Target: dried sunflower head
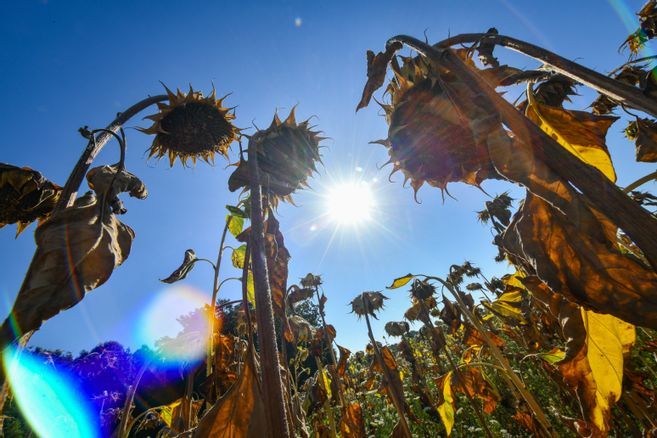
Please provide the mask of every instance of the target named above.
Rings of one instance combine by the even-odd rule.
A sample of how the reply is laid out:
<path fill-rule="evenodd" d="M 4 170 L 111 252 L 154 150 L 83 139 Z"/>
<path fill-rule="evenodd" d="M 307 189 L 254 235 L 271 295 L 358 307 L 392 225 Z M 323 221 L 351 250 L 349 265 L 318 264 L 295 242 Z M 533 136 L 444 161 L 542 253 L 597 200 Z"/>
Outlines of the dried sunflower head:
<path fill-rule="evenodd" d="M 228 147 L 240 137 L 240 130 L 231 123 L 236 118 L 229 108 L 222 107 L 224 98 L 216 99 L 216 92 L 213 87 L 212 93 L 206 97 L 199 91 L 193 90 L 191 86 L 187 93 L 178 90 L 175 94 L 165 86 L 169 99 L 168 103 L 158 103 L 159 112 L 146 118 L 155 121 L 153 125 L 146 129 L 139 129 L 144 133 L 157 135 L 149 149 L 149 157 L 161 158 L 167 155 L 172 167 L 177 157 L 185 166 L 188 159 L 195 163 L 198 157 L 209 163 L 213 162 L 215 153 L 227 156 Z"/>
<path fill-rule="evenodd" d="M 293 108 L 288 117 L 282 122 L 276 113 L 270 126 L 266 129 L 258 131 L 250 138 L 250 142 L 254 142 L 256 148 L 261 182 L 263 189 L 270 197 L 271 203 L 276 203 L 278 199 L 291 200 L 290 195 L 295 191 L 307 185 L 307 180 L 316 170 L 316 163 L 321 161 L 319 150 L 319 143 L 323 138 L 319 136 L 319 132 L 313 132 L 308 120 L 297 124 Z M 241 188 L 249 189 L 250 179 L 247 161 L 242 160 L 229 179 L 229 190 L 235 191 Z"/>
<path fill-rule="evenodd" d="M 400 170 L 410 183 L 416 193 L 425 182 L 444 191 L 448 183 L 460 181 L 477 186 L 485 179 L 497 176 L 490 159 L 486 146 L 476 141 L 468 120 L 461 110 L 456 106 L 442 85 L 444 81 L 439 79 L 422 57 L 401 57 L 401 64 L 394 58 L 391 64 L 395 75 L 386 88 L 390 98 L 390 104 L 382 104 L 389 127 L 387 139 L 376 141 L 386 147 L 390 158 L 388 163 L 393 165 L 393 173 Z M 462 87 L 456 77 L 451 87 Z"/>
<path fill-rule="evenodd" d="M 384 300 L 389 299 L 380 292 L 376 291 L 371 291 L 369 292 L 364 292 L 358 296 L 350 303 L 352 307 L 352 313 L 356 313 L 359 317 L 368 314 L 377 319 L 375 312 L 382 309 L 384 304 Z"/>
<path fill-rule="evenodd" d="M 397 337 L 402 336 L 409 331 L 410 327 L 408 323 L 404 321 L 394 322 L 396 321 L 391 321 L 386 323 L 384 328 L 386 332 L 389 336 Z"/>
<path fill-rule="evenodd" d="M 424 300 L 429 298 L 433 296 L 436 291 L 435 287 L 426 280 L 415 279 L 411 287 L 411 296 L 419 300 Z"/>

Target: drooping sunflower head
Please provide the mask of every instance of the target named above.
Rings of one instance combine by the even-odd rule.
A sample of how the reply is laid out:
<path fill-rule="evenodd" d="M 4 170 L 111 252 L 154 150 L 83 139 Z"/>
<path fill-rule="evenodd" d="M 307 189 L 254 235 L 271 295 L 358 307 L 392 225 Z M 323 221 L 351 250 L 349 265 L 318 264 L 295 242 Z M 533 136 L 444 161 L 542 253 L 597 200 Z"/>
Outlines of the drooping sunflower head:
<path fill-rule="evenodd" d="M 415 279 L 411 287 L 411 296 L 419 300 L 425 300 L 433 296 L 436 291 L 435 287 L 426 280 Z"/>
<path fill-rule="evenodd" d="M 185 166 L 189 158 L 195 164 L 198 158 L 212 164 L 216 153 L 226 156 L 230 145 L 240 137 L 240 129 L 234 126 L 232 122 L 236 117 L 230 108 L 224 108 L 223 103 L 224 98 L 216 99 L 216 92 L 214 88 L 209 96 L 204 96 L 202 92 L 193 90 L 191 86 L 187 93 L 178 90 L 175 94 L 165 86 L 168 97 L 168 102 L 158 104 L 159 112 L 147 117 L 154 122 L 152 126 L 141 131 L 148 134 L 154 134 L 155 138 L 149 150 L 149 157 L 161 158 L 167 156 L 172 167 L 177 157 Z"/>
<path fill-rule="evenodd" d="M 484 180 L 496 174 L 485 145 L 477 142 L 466 115 L 455 105 L 453 99 L 443 88 L 444 80 L 439 80 L 422 58 L 403 57 L 401 65 L 394 58 L 391 65 L 395 76 L 387 86 L 387 92 L 390 96 L 390 104 L 382 104 L 389 127 L 387 139 L 375 142 L 386 146 L 394 172 L 401 171 L 410 183 L 416 193 L 425 182 L 431 186 L 445 190 L 448 183 L 458 181 L 477 186 Z M 456 81 L 450 87 L 460 87 L 460 83 Z"/>
<path fill-rule="evenodd" d="M 352 313 L 354 313 L 360 317 L 368 314 L 377 319 L 375 312 L 376 312 L 382 309 L 384 305 L 384 300 L 389 299 L 379 291 L 369 291 L 367 292 L 363 292 L 351 301 Z"/>
<path fill-rule="evenodd" d="M 258 165 L 261 185 L 269 197 L 271 202 L 275 204 L 278 199 L 291 200 L 290 195 L 295 191 L 308 185 L 307 180 L 317 170 L 316 166 L 321 160 L 319 149 L 319 144 L 323 138 L 319 132 L 313 131 L 308 120 L 297 124 L 295 117 L 295 112 L 293 108 L 287 118 L 282 122 L 276 113 L 270 126 L 266 129 L 257 131 L 250 139 L 256 147 Z M 241 188 L 249 189 L 250 179 L 247 160 L 242 160 L 229 179 L 229 190 L 234 191 Z"/>

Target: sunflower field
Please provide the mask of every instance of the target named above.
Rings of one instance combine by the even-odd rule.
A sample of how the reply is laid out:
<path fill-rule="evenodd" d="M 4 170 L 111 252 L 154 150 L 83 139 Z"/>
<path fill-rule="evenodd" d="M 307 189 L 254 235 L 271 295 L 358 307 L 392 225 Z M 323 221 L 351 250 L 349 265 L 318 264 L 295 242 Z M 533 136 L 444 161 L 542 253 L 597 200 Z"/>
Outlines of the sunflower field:
<path fill-rule="evenodd" d="M 606 134 L 619 129 L 635 146 L 636 162 L 657 163 L 657 57 L 645 49 L 657 35 L 657 0 L 650 0 L 637 12 L 637 30 L 619 43 L 628 61 L 607 75 L 537 45 L 505 35 L 493 27 L 482 33 L 458 34 L 438 42 L 397 34 L 363 56 L 362 99 L 353 103 L 358 112 L 379 111 L 388 137 L 371 141 L 388 155 L 387 170 L 410 183 L 415 199 L 423 186 L 448 203 L 450 184 L 463 183 L 485 192 L 488 200 L 473 214 L 489 233 L 505 275 L 489 272 L 468 260 L 454 260 L 448 270 L 393 272 L 386 278 L 367 278 L 371 290 L 353 292 L 347 300 L 332 294 L 321 271 L 293 278 L 291 263 L 302 264 L 287 247 L 295 232 L 279 209 L 294 202 L 325 170 L 322 161 L 331 133 L 321 131 L 321 122 L 295 108 L 280 114 L 275 109 L 269 126 L 244 129 L 237 94 L 223 97 L 191 87 L 169 87 L 124 109 L 105 128 L 81 127 L 82 151 L 67 180 L 55 183 L 33 168 L 0 163 L 0 227 L 22 239 L 33 222 L 36 248 L 9 313 L 0 328 L 1 372 L 0 425 L 4 436 L 101 437 L 478 437 L 657 437 L 657 195 L 645 189 L 657 176 L 654 171 L 621 188 L 616 182 L 624 167 L 612 162 Z M 219 164 L 211 171 L 226 173 L 231 204 L 222 211 L 215 253 L 201 254 L 189 248 L 161 272 L 161 283 L 177 285 L 193 276 L 206 283 L 211 292 L 195 310 L 178 315 L 181 331 L 135 350 L 110 340 L 78 355 L 30 345 L 34 333 L 48 330 L 48 320 L 80 303 L 129 261 L 137 233 L 125 221 L 129 196 L 147 203 L 148 189 L 127 161 L 127 137 L 149 135 L 148 161 L 189 168 Z M 341 300 L 368 339 L 362 351 L 352 351 L 341 344 L 351 335 L 337 331 L 326 309 L 330 300 Z M 393 297 L 407 297 L 402 320 L 388 320 L 386 304 Z M 570 100 L 582 89 L 594 90 L 598 98 L 576 109 Z M 499 60 L 509 48 L 524 60 L 513 66 Z M 483 185 L 492 179 L 509 190 L 488 195 Z M 131 132 L 126 124 L 139 114 L 150 121 Z M 238 284 L 238 298 L 225 296 L 225 284 Z M 386 333 L 374 330 L 373 321 L 382 319 Z M 109 153 L 118 156 L 116 164 L 103 164 Z M 426 202 L 422 209 L 440 209 L 439 202 Z"/>

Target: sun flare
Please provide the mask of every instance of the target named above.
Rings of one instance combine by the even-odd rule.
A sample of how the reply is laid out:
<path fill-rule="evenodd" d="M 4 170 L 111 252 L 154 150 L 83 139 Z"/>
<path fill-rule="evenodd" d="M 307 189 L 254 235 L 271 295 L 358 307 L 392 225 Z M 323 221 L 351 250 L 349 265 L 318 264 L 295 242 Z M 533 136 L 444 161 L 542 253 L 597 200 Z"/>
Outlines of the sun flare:
<path fill-rule="evenodd" d="M 372 220 L 372 212 L 375 206 L 375 200 L 371 188 L 366 182 L 353 182 L 341 183 L 330 190 L 327 197 L 327 211 L 331 220 L 341 225 L 357 225 Z"/>

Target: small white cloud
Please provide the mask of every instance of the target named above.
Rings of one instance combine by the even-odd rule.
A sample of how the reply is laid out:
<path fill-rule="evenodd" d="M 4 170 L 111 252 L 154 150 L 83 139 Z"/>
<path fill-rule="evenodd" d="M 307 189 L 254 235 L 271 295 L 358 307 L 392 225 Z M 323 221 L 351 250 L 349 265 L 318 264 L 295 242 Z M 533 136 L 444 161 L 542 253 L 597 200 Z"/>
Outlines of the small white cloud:
<path fill-rule="evenodd" d="M 356 172 L 362 172 L 363 170 L 364 169 L 360 166 L 357 166 L 355 169 Z"/>
<path fill-rule="evenodd" d="M 294 21 L 295 26 L 300 28 L 303 22 L 301 18 L 300 17 L 296 17 Z"/>

